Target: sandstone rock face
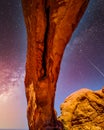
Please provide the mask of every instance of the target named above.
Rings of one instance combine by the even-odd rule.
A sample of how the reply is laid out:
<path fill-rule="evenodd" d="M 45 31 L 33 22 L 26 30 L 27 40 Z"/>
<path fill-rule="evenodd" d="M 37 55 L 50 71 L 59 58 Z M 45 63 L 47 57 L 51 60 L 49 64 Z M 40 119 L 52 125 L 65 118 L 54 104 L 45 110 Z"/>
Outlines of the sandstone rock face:
<path fill-rule="evenodd" d="M 82 89 L 72 94 L 68 97 L 65 99 L 64 103 L 61 104 L 61 116 L 58 118 L 63 122 L 64 126 L 64 129 L 67 130 L 104 130 L 104 92 L 102 90 L 96 91 L 92 91 L 88 89 Z"/>
<path fill-rule="evenodd" d="M 32 130 L 45 130 L 50 128 L 54 129 L 58 129 L 58 124 L 57 119 L 55 115 L 54 108 L 54 100 L 55 96 L 56 84 L 57 81 L 60 68 L 60 65 L 64 50 L 67 44 L 70 39 L 72 34 L 79 22 L 86 8 L 89 1 L 90 0 L 22 0 L 22 3 L 25 21 L 26 25 L 27 33 L 27 39 L 28 41 L 27 52 L 26 69 L 25 84 L 27 101 L 28 105 L 27 110 L 27 114 L 29 129 Z"/>

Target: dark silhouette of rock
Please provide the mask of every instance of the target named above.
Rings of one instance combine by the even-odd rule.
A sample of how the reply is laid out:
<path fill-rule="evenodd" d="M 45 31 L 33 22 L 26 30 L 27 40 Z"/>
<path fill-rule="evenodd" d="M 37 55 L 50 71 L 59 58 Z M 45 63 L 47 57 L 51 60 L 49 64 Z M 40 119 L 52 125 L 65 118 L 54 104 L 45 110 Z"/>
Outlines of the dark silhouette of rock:
<path fill-rule="evenodd" d="M 58 118 L 63 122 L 64 128 L 66 130 L 104 130 L 104 92 L 103 94 L 102 90 L 96 91 L 92 91 L 88 89 L 82 89 L 72 94 L 68 97 L 65 99 L 64 103 L 61 104 L 61 116 Z"/>
<path fill-rule="evenodd" d="M 27 110 L 27 114 L 29 129 L 32 130 L 46 130 L 46 126 L 55 127 L 58 125 L 57 120 L 54 110 L 54 101 L 56 88 L 56 84 L 58 77 L 58 76 L 60 69 L 60 65 L 64 50 L 68 42 L 69 41 L 74 30 L 78 24 L 87 6 L 89 0 L 22 0 L 22 3 L 27 32 L 27 39 L 28 43 L 27 48 L 26 72 L 25 81 L 26 94 L 28 106 Z"/>

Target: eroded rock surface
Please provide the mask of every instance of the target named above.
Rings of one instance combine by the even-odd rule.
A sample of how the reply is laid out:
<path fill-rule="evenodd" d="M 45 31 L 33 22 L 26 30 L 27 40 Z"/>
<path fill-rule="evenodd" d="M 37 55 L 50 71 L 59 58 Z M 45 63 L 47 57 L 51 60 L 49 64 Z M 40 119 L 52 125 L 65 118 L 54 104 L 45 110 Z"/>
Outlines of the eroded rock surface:
<path fill-rule="evenodd" d="M 54 128 L 60 127 L 58 124 L 57 119 L 54 112 L 54 101 L 56 88 L 56 84 L 58 77 L 58 76 L 60 69 L 60 65 L 64 50 L 67 44 L 71 37 L 73 32 L 77 26 L 88 4 L 89 0 L 22 0 L 22 3 L 25 21 L 26 25 L 27 33 L 28 46 L 27 47 L 26 71 L 25 82 L 26 94 L 28 107 L 27 108 L 27 114 L 29 129 L 32 130 L 45 130 L 51 128 L 51 130 L 56 129 Z"/>
<path fill-rule="evenodd" d="M 78 91 L 70 95 L 70 96 L 65 99 L 64 103 L 61 104 L 61 116 L 58 118 L 63 122 L 65 130 L 104 130 L 104 91 L 101 91 L 104 89 L 97 91 L 92 91 L 88 89 L 82 89 Z"/>

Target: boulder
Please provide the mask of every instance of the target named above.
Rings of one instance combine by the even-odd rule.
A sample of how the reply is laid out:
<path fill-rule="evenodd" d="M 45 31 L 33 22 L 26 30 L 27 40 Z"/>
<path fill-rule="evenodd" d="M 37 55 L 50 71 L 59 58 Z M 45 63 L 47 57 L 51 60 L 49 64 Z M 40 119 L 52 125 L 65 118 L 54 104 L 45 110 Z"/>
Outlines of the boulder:
<path fill-rule="evenodd" d="M 93 91 L 85 88 L 80 90 L 79 90 L 69 96 L 65 99 L 64 103 L 61 104 L 61 114 L 59 118 L 59 120 L 63 122 L 64 128 L 66 130 L 104 130 L 104 91 L 103 91 L 104 89 L 97 91 Z"/>

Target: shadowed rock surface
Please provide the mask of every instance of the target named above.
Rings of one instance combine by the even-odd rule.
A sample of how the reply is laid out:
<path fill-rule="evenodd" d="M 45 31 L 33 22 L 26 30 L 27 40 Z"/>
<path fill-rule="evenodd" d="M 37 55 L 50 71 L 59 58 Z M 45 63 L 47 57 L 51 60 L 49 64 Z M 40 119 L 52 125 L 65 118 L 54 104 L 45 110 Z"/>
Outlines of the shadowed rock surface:
<path fill-rule="evenodd" d="M 27 101 L 28 105 L 27 110 L 27 114 L 29 129 L 32 130 L 38 130 L 59 129 L 61 129 L 56 127 L 61 127 L 61 125 L 59 126 L 57 120 L 54 110 L 54 101 L 56 88 L 56 84 L 58 77 L 58 76 L 60 69 L 60 65 L 64 50 L 67 44 L 71 37 L 74 30 L 77 26 L 87 6 L 89 0 L 22 0 L 22 3 L 27 32 L 27 41 L 28 39 L 27 52 L 26 69 L 25 84 Z"/>
<path fill-rule="evenodd" d="M 65 130 L 104 130 L 104 94 L 103 90 L 96 91 L 92 91 L 88 89 L 82 89 L 72 94 L 68 97 L 65 99 L 64 103 L 61 104 L 61 116 L 58 118 L 63 122 Z"/>

